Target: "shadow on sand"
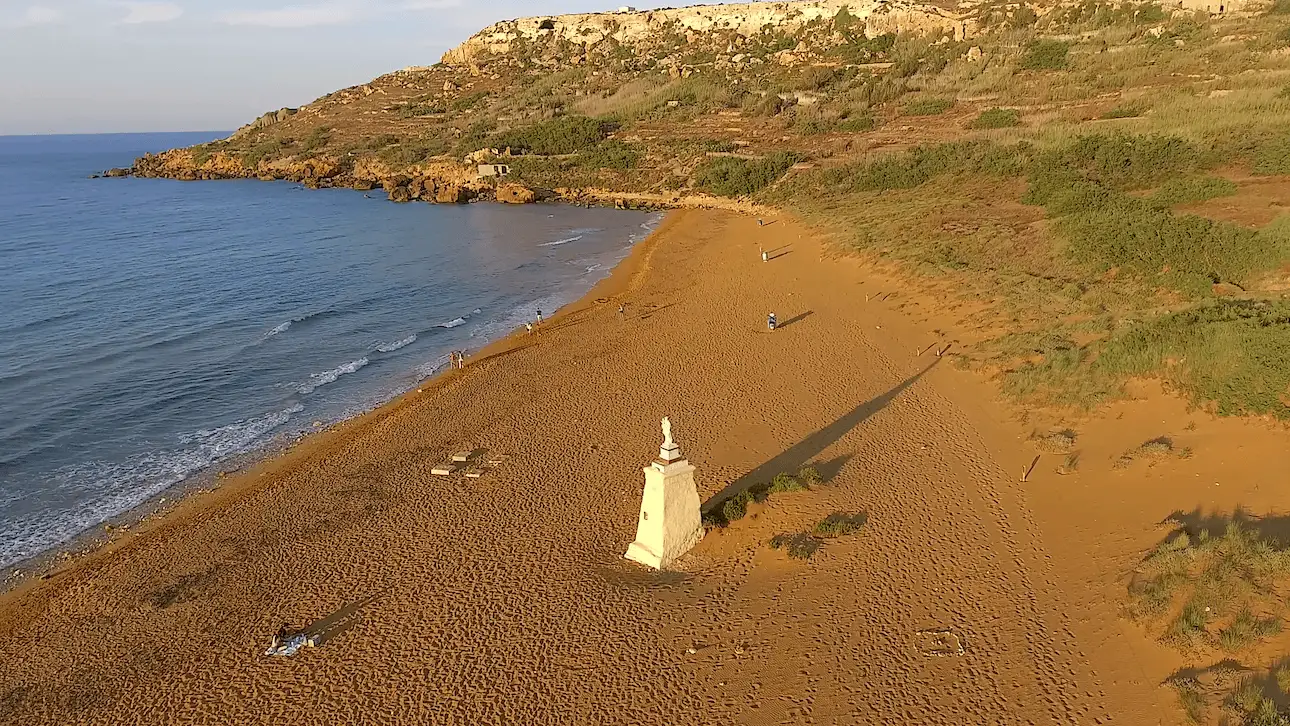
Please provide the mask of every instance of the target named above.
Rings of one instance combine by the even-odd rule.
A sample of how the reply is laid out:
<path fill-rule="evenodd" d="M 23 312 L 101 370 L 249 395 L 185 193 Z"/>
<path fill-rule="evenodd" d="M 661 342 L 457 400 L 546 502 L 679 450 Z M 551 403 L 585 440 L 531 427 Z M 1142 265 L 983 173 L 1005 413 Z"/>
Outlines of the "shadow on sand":
<path fill-rule="evenodd" d="M 705 515 L 717 508 L 731 497 L 754 486 L 771 481 L 775 475 L 782 473 L 795 473 L 812 459 L 867 419 L 884 408 L 939 363 L 938 358 L 919 372 L 880 396 L 860 404 L 833 422 L 809 435 L 798 443 L 734 481 L 703 504 L 701 510 Z M 822 466 L 836 465 L 832 472 L 835 476 L 850 455 L 827 462 Z M 823 475 L 823 467 L 817 466 Z M 825 475 L 826 480 L 832 477 Z"/>
<path fill-rule="evenodd" d="M 808 310 L 780 323 L 775 326 L 777 330 L 785 328 L 806 318 L 814 314 L 812 310 Z"/>
<path fill-rule="evenodd" d="M 362 619 L 362 610 L 382 597 L 385 593 L 379 593 L 346 605 L 335 612 L 312 623 L 299 631 L 313 639 L 316 645 L 320 646 L 358 625 Z"/>
<path fill-rule="evenodd" d="M 1178 527 L 1194 538 L 1202 532 L 1207 532 L 1212 535 L 1220 536 L 1233 524 L 1246 531 L 1251 532 L 1278 549 L 1290 548 L 1290 516 L 1279 515 L 1259 516 L 1251 514 L 1239 506 L 1232 513 L 1206 512 L 1200 508 L 1188 512 L 1174 511 L 1159 524 Z"/>

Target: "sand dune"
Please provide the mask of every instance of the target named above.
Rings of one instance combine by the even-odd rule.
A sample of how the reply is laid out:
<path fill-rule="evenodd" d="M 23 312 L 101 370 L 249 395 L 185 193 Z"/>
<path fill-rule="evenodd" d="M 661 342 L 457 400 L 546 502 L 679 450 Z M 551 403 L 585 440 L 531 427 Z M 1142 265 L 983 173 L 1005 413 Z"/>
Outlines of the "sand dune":
<path fill-rule="evenodd" d="M 677 211 L 608 281 L 532 336 L 517 336 L 416 394 L 308 441 L 211 494 L 186 503 L 164 522 L 6 597 L 0 605 L 0 722 L 19 724 L 769 724 L 1170 723 L 1180 720 L 1138 657 L 1145 645 L 1115 626 L 1116 603 L 1080 579 L 1055 506 L 1041 494 L 1039 518 L 1018 473 L 1033 457 L 985 385 L 920 348 L 940 339 L 888 301 L 864 299 L 892 288 L 854 261 L 826 260 L 820 243 L 788 220 L 766 225 L 725 211 Z M 670 573 L 649 573 L 621 559 L 634 534 L 643 465 L 658 445 L 658 419 L 669 414 L 705 499 L 813 462 L 828 480 L 814 491 L 779 495 L 724 531 L 713 532 Z M 807 564 L 764 546 L 773 534 L 802 530 L 834 511 L 868 513 L 860 534 L 830 542 Z M 454 450 L 482 446 L 503 463 L 479 481 L 431 476 L 429 468 Z M 282 660 L 260 655 L 282 621 L 326 631 L 322 646 Z M 965 652 L 927 656 L 924 631 L 951 631 Z M 771 310 L 787 324 L 772 334 L 764 329 Z M 758 245 L 777 251 L 770 263 L 759 260 Z"/>

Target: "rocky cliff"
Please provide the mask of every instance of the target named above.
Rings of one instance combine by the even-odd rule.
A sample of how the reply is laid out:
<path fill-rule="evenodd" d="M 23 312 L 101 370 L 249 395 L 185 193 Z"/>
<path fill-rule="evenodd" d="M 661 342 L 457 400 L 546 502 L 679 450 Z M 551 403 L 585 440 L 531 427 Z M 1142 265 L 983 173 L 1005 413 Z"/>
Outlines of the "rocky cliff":
<path fill-rule="evenodd" d="M 845 9 L 868 38 L 889 33 L 951 33 L 961 40 L 976 29 L 970 11 L 948 10 L 934 5 L 903 0 L 811 0 L 791 2 L 761 2 L 700 6 L 641 12 L 616 12 L 539 16 L 499 22 L 483 30 L 443 56 L 442 62 L 451 65 L 465 65 L 513 52 L 519 42 L 559 39 L 586 50 L 608 40 L 627 46 L 646 46 L 661 36 L 674 33 L 687 34 L 734 33 L 746 38 L 770 31 L 794 33 L 810 23 L 833 20 Z"/>

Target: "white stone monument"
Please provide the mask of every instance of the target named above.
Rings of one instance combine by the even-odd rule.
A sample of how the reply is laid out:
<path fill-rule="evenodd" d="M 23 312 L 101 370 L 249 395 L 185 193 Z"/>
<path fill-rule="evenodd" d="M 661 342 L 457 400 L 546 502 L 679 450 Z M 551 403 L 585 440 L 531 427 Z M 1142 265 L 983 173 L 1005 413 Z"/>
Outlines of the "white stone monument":
<path fill-rule="evenodd" d="M 645 482 L 636 539 L 625 553 L 626 558 L 656 569 L 661 569 L 689 550 L 703 538 L 703 529 L 700 511 L 701 504 L 694 479 L 695 467 L 682 457 L 679 446 L 672 440 L 671 421 L 666 417 L 661 420 L 664 440 L 657 459 L 644 468 Z"/>

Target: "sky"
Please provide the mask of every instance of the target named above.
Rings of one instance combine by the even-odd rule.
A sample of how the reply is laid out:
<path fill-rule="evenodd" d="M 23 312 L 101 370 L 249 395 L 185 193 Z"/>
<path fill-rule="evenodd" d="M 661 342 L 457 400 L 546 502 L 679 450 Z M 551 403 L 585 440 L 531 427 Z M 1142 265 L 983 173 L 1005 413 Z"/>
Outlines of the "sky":
<path fill-rule="evenodd" d="M 523 16 L 612 10 L 627 3 L 639 9 L 697 4 L 692 0 L 653 3 L 605 0 L 0 0 L 0 135 L 31 134 L 231 130 L 272 109 L 300 106 L 332 91 L 365 82 L 397 68 L 437 63 L 442 53 L 493 22 Z"/>

